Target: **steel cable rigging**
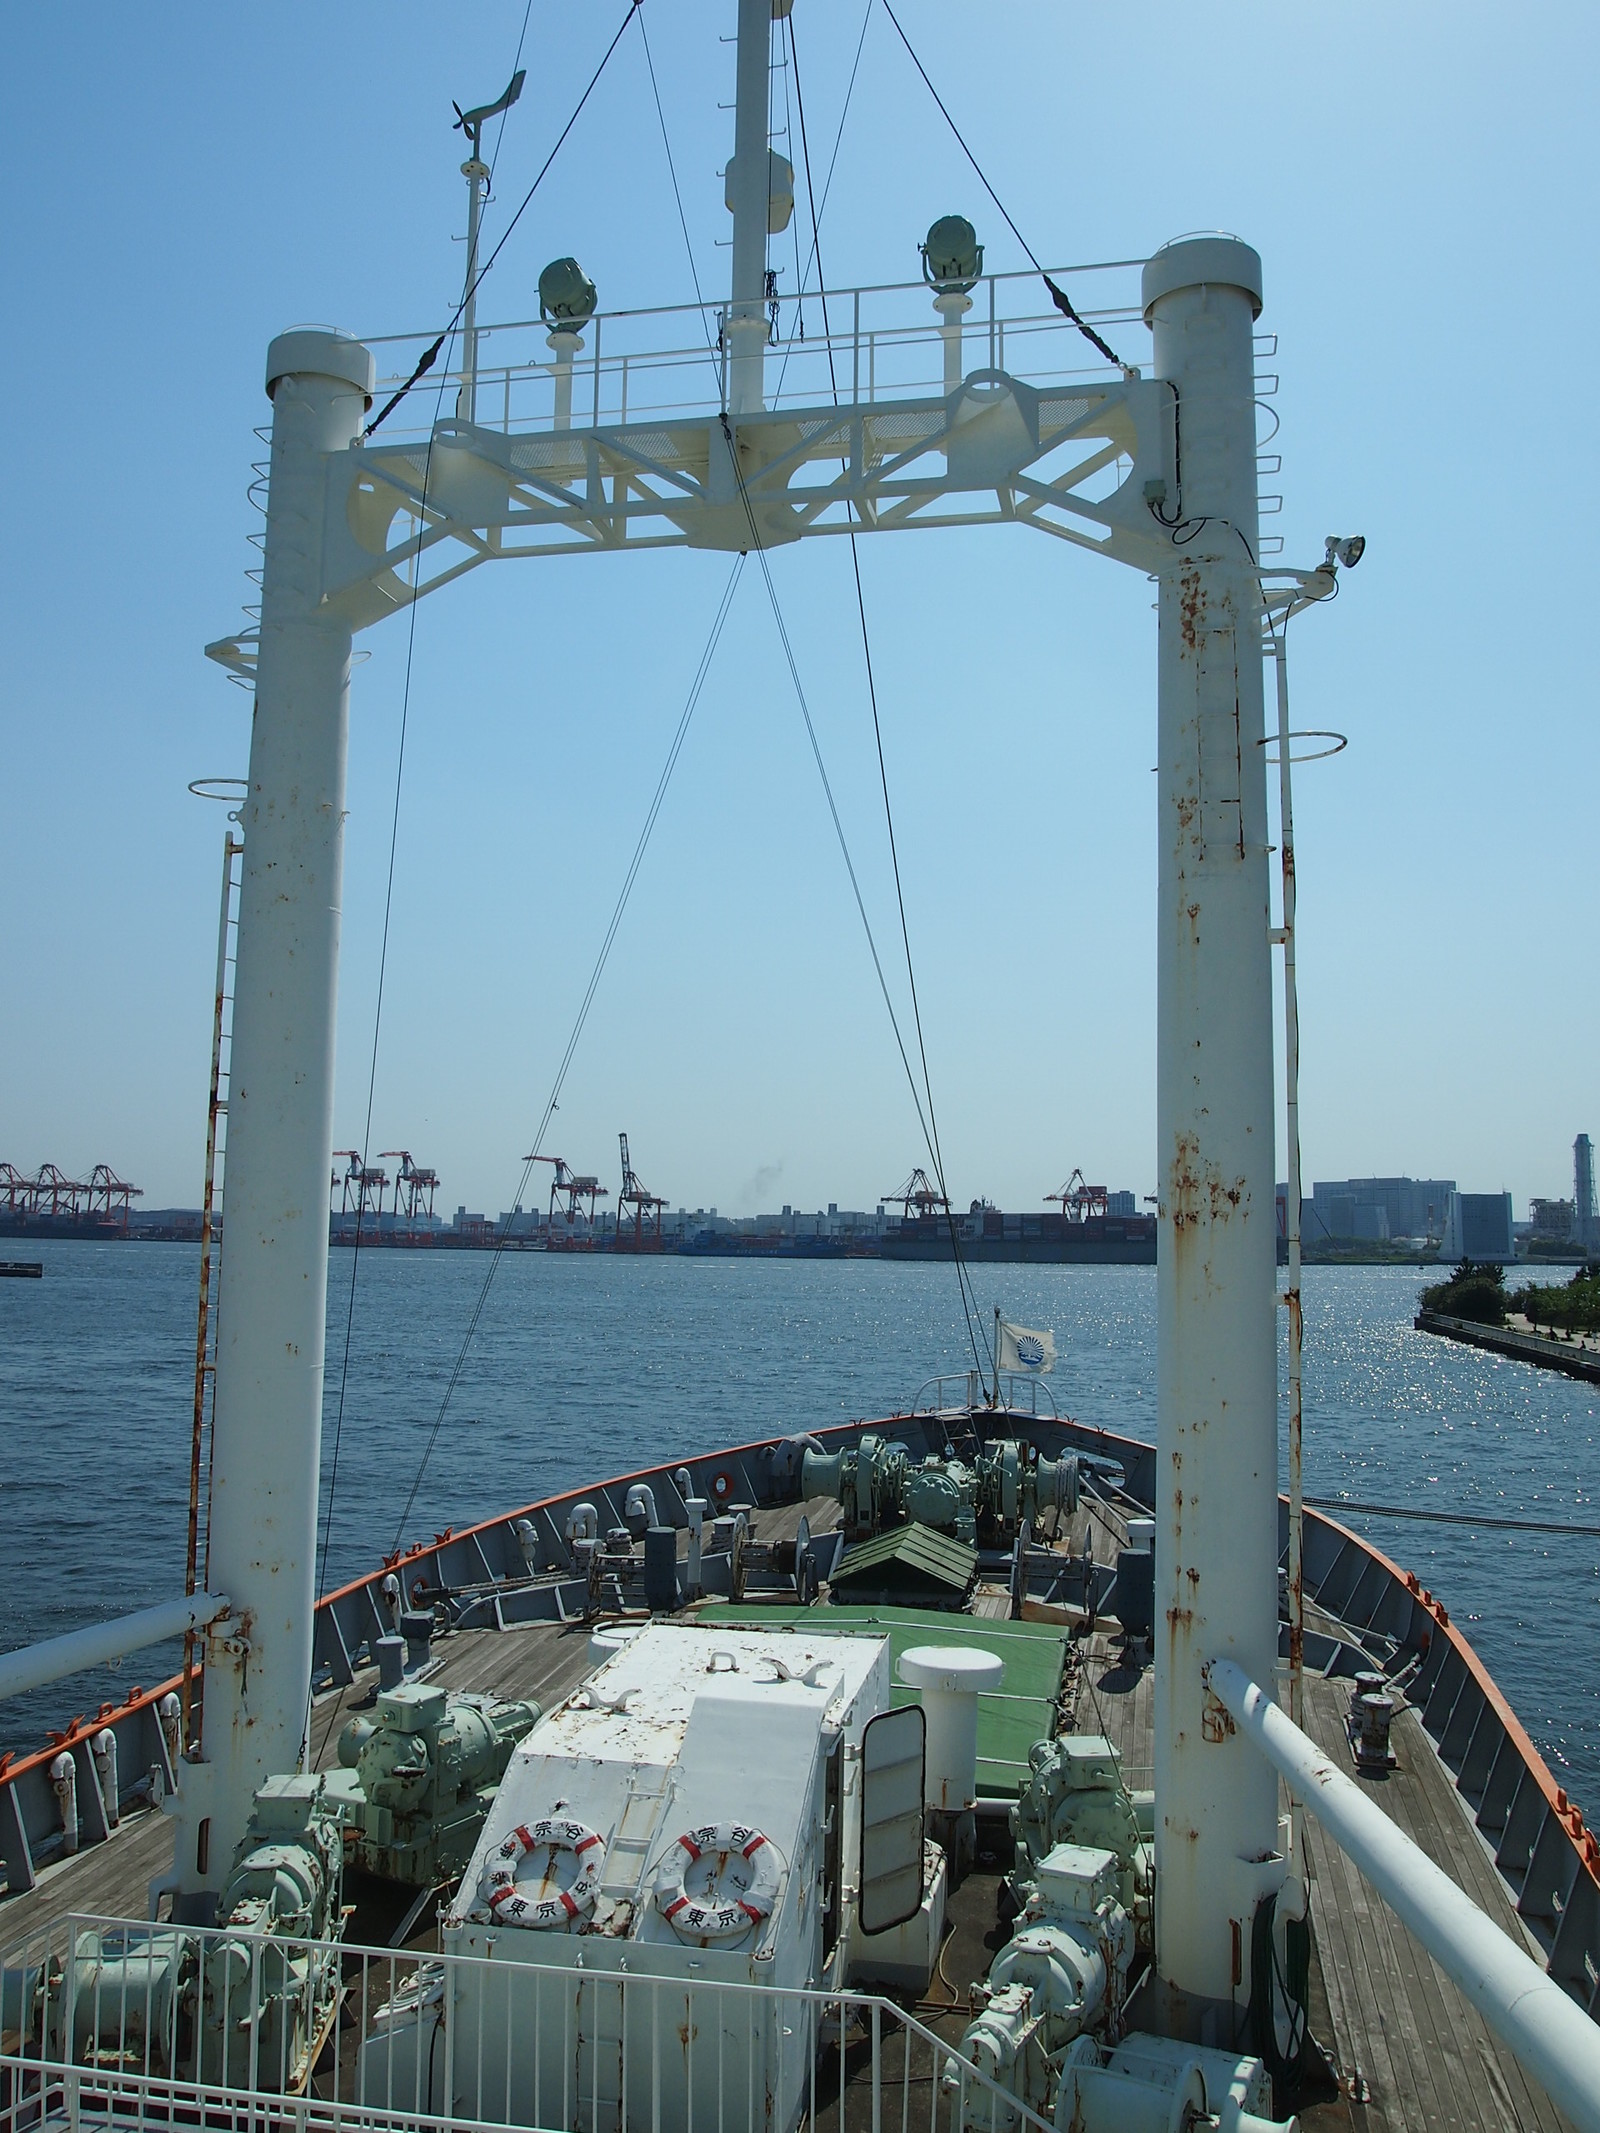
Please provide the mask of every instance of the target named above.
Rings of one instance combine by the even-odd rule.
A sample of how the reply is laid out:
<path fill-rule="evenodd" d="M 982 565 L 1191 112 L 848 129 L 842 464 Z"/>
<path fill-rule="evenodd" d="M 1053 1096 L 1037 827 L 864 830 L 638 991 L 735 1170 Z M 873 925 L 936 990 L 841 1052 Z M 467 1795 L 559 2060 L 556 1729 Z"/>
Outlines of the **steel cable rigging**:
<path fill-rule="evenodd" d="M 959 1236 L 945 1178 L 912 953 L 887 776 L 856 531 L 852 524 L 849 535 L 859 625 L 906 966 L 927 1104 L 924 1134 L 942 1198 L 967 1323 L 968 1337 L 976 1362 L 981 1339 L 985 1357 L 992 1363 L 987 1334 L 960 1248 Z M 839 394 L 827 308 L 825 280 L 820 255 L 820 207 L 813 187 L 803 95 L 792 12 L 788 18 L 788 32 L 812 231 L 812 256 L 815 260 L 833 400 L 837 407 Z"/>
<path fill-rule="evenodd" d="M 1079 313 L 1069 297 L 1043 268 L 976 158 L 918 56 L 896 14 L 890 0 L 883 0 L 885 12 L 955 139 L 989 196 L 1042 280 L 1055 306 L 1105 359 L 1131 377 L 1132 371 L 1101 336 Z"/>
<path fill-rule="evenodd" d="M 945 1196 L 953 1256 L 957 1268 L 970 1346 L 979 1369 L 985 1368 L 977 1342 L 983 1342 L 984 1355 L 988 1353 L 987 1337 L 983 1332 L 982 1316 L 970 1291 L 971 1284 L 959 1248 L 959 1240 L 949 1208 L 909 941 L 890 804 L 860 575 L 856 565 L 856 592 L 888 829 L 927 1106 L 926 1116 L 868 917 L 795 658 L 748 496 L 746 493 L 725 405 L 721 411 L 725 437 L 727 437 L 754 546 L 837 837 L 941 1194 Z M 813 239 L 809 265 L 815 261 L 820 286 L 821 274 L 819 226 L 821 211 L 812 186 L 805 119 L 791 17 L 789 18 L 790 57 L 795 81 L 795 96 L 801 130 Z M 697 297 L 703 303 L 657 80 L 647 38 L 644 37 L 653 93 L 678 212 Z M 828 183 L 830 183 L 860 62 L 872 0 L 868 0 L 830 162 Z M 823 320 L 835 406 L 839 397 L 830 339 L 829 339 L 825 295 L 823 296 Z M 850 534 L 853 560 L 855 556 L 855 536 Z M 785 355 L 783 370 L 787 368 L 788 352 Z M 779 390 L 782 384 L 783 371 L 780 371 Z M 639 21 L 643 33 L 644 18 Z"/>
<path fill-rule="evenodd" d="M 736 592 L 745 558 L 738 555 L 722 591 L 686 700 L 628 868 L 547 1099 L 530 1154 L 526 1158 L 512 1207 L 519 1205 L 547 1133 L 662 806 L 674 770 L 703 691 Z M 508 1240 L 511 1218 L 509 1214 L 496 1237 L 488 1266 L 396 1528 L 392 1554 L 398 1554 L 405 1529 L 485 1307 Z"/>
<path fill-rule="evenodd" d="M 410 607 L 383 920 L 366 1109 L 361 1158 L 364 1171 L 369 1156 L 396 863 L 398 831 L 415 648 L 418 598 L 415 589 Z M 457 307 L 450 322 L 365 432 L 368 437 L 451 344 L 469 297 L 477 291 L 565 143 L 642 1 L 632 0 L 627 13 L 507 228 Z M 324 1593 L 338 1490 L 340 1456 L 363 1229 L 361 1217 L 363 1202 L 359 1200 L 328 1487 L 316 1582 L 318 1597 Z M 432 470 L 434 437 L 448 381 L 448 360 L 439 383 L 424 456 L 418 518 L 419 530 L 426 516 Z M 532 7 L 528 0 L 512 69 L 519 65 Z M 503 139 L 507 113 L 503 111 L 491 162 L 491 179 Z M 413 568 L 420 575 L 420 546 Z"/>

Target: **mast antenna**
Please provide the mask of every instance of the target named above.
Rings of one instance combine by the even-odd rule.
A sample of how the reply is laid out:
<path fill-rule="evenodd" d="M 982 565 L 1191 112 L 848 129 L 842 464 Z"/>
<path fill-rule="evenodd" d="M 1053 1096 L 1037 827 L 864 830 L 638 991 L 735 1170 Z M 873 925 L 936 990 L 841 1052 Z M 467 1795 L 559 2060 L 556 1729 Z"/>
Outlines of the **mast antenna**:
<path fill-rule="evenodd" d="M 466 273 L 463 306 L 463 381 L 456 404 L 459 419 L 475 421 L 477 358 L 476 299 L 477 290 L 480 219 L 491 171 L 481 158 L 481 132 L 486 120 L 511 108 L 521 95 L 526 70 L 518 70 L 501 96 L 494 102 L 465 111 L 452 100 L 456 116 L 454 130 L 464 131 L 471 153 L 460 169 L 468 182 L 468 221 Z"/>

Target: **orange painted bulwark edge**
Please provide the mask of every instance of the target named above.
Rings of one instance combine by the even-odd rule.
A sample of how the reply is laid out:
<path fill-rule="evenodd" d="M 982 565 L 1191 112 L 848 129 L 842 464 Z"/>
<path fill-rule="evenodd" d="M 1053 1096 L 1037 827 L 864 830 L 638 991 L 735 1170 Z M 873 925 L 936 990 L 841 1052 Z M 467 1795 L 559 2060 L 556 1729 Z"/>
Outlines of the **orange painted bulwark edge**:
<path fill-rule="evenodd" d="M 108 1724 L 156 1704 L 167 1692 L 181 1689 L 183 1677 L 181 1673 L 151 1689 L 136 1688 L 122 1704 L 102 1707 L 93 1719 L 77 1718 L 65 1732 L 53 1736 L 46 1747 L 18 1761 L 12 1761 L 9 1754 L 0 1757 L 0 1785 L 8 1784 L 25 1773 L 52 1760 L 61 1751 L 89 1741 Z"/>
<path fill-rule="evenodd" d="M 1584 1828 L 1581 1811 L 1571 1804 L 1564 1789 L 1558 1785 L 1545 1761 L 1469 1641 L 1451 1621 L 1446 1610 L 1414 1577 L 1362 1536 L 1321 1511 L 1306 1507 L 1305 1516 L 1318 1520 L 1380 1562 L 1434 1622 L 1435 1630 L 1449 1641 L 1500 1720 L 1538 1784 L 1551 1813 L 1568 1829 L 1585 1870 L 1600 1885 L 1600 1842 Z"/>

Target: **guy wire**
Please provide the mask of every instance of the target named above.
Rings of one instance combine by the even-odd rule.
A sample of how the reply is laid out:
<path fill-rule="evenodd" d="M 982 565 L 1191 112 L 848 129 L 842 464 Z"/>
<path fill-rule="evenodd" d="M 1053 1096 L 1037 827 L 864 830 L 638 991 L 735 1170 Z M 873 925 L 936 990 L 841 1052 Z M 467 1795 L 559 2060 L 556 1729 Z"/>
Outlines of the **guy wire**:
<path fill-rule="evenodd" d="M 744 557 L 739 555 L 726 582 L 679 721 L 624 880 L 542 1114 L 533 1146 L 524 1164 L 512 1209 L 519 1205 L 548 1130 L 663 803 L 669 783 L 703 690 L 740 578 Z M 480 1291 L 420 1458 L 419 1465 L 397 1525 L 392 1553 L 399 1553 L 405 1529 L 478 1326 L 510 1234 L 510 1215 L 498 1233 Z"/>
<path fill-rule="evenodd" d="M 852 522 L 849 537 L 859 623 L 907 973 L 928 1109 L 925 1131 L 941 1196 L 967 1324 L 969 1343 L 978 1359 L 973 1329 L 975 1319 L 986 1359 L 993 1362 L 988 1336 L 961 1250 L 958 1230 L 945 1179 L 909 933 L 886 770 L 856 530 Z M 787 21 L 813 238 L 812 255 L 816 263 L 824 332 L 834 404 L 838 405 L 839 393 L 827 308 L 826 285 L 820 254 L 820 212 L 812 180 L 805 112 L 792 12 Z"/>

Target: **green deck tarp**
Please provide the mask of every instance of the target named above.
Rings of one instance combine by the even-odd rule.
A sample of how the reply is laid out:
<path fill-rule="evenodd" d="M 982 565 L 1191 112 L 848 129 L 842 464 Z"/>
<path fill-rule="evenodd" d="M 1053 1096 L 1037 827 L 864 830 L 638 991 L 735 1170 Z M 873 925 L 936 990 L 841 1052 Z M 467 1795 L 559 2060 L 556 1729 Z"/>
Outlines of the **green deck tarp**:
<path fill-rule="evenodd" d="M 920 1692 L 898 1682 L 897 1664 L 902 1651 L 914 1646 L 970 1644 L 998 1654 L 1005 1662 L 1006 1673 L 998 1691 L 979 1695 L 978 1782 L 980 1796 L 1014 1798 L 1027 1781 L 1029 1748 L 1055 1731 L 1055 1704 L 1063 1673 L 1067 1632 L 1059 1625 L 996 1620 L 910 1609 L 842 1606 L 793 1607 L 716 1605 L 700 1608 L 696 1619 L 710 1624 L 757 1629 L 804 1627 L 809 1633 L 889 1636 L 895 1668 L 893 1699 L 896 1705 L 920 1701 Z"/>

